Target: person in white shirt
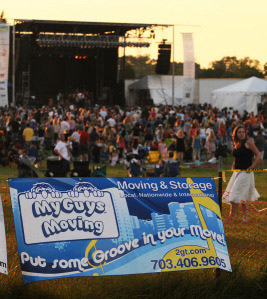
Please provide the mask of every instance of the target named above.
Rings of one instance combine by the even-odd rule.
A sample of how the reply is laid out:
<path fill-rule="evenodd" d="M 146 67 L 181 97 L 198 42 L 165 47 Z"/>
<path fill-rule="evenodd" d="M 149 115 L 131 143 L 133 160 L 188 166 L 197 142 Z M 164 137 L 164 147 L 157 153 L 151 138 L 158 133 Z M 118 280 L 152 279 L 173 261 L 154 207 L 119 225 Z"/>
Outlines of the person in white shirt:
<path fill-rule="evenodd" d="M 102 117 L 103 119 L 104 121 L 107 115 L 107 113 L 105 107 L 102 107 L 101 111 L 99 113 Z"/>
<path fill-rule="evenodd" d="M 61 121 L 60 126 L 60 132 L 66 134 L 69 132 L 70 128 L 70 126 L 68 122 L 67 121 L 67 117 L 64 117 L 63 121 Z"/>
<path fill-rule="evenodd" d="M 78 128 L 77 126 L 74 130 L 74 131 L 71 136 L 71 140 L 74 142 L 79 143 L 79 135 Z"/>
<path fill-rule="evenodd" d="M 65 135 L 61 133 L 60 135 L 59 133 L 59 140 L 60 140 L 57 144 L 54 150 L 57 155 L 59 156 L 59 160 L 61 160 L 62 166 L 63 171 L 65 175 L 70 171 L 70 162 L 71 154 L 72 148 L 71 150 L 71 145 L 65 142 Z"/>
<path fill-rule="evenodd" d="M 116 123 L 115 119 L 111 117 L 106 121 L 108 124 L 108 126 L 112 128 L 115 127 Z"/>

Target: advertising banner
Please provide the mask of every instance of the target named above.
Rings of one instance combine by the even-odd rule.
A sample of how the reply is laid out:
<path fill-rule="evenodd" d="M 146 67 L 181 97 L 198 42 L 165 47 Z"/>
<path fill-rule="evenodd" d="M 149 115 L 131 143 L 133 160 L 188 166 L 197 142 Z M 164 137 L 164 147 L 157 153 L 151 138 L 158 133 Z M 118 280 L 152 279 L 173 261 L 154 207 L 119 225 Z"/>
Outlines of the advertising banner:
<path fill-rule="evenodd" d="M 192 103 L 194 98 L 195 75 L 195 59 L 194 52 L 193 37 L 192 33 L 184 33 L 182 34 L 183 38 L 184 57 L 183 68 L 183 97 L 184 101 L 188 103 Z"/>
<path fill-rule="evenodd" d="M 218 268 L 231 271 L 224 231 L 213 178 L 40 178 L 36 179 L 10 179 L 9 184 L 20 260 L 23 278 L 25 283 L 41 280 L 77 276 L 123 275 L 127 274 L 150 273 L 207 268 Z"/>
<path fill-rule="evenodd" d="M 182 33 L 183 39 L 184 56 L 183 71 L 183 76 L 189 78 L 195 78 L 195 62 L 194 51 L 193 38 L 192 33 Z"/>
<path fill-rule="evenodd" d="M 9 39 L 10 41 L 9 32 L 9 26 L 8 24 L 0 23 L 0 107 L 8 105 L 8 80 L 9 60 Z"/>
<path fill-rule="evenodd" d="M 7 257 L 6 242 L 5 227 L 3 211 L 1 196 L 0 199 L 0 273 L 7 274 L 8 274 L 7 265 Z"/>

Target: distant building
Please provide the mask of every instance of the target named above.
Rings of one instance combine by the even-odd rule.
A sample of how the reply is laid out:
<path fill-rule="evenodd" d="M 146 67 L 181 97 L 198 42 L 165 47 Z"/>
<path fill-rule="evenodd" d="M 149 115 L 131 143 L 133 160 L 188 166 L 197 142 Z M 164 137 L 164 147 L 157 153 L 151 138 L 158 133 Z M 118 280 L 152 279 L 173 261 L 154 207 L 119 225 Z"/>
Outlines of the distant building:
<path fill-rule="evenodd" d="M 128 207 L 126 200 L 124 196 L 120 196 L 123 191 L 116 190 L 118 191 L 116 192 L 112 192 L 112 196 L 116 213 L 119 230 L 120 235 L 118 239 L 111 240 L 115 243 L 120 243 L 132 240 L 134 239 L 134 236 L 132 222 Z M 114 189 L 116 188 L 111 188 Z"/>
<path fill-rule="evenodd" d="M 151 215 L 154 227 L 156 231 L 156 232 L 165 230 L 171 227 L 173 227 L 173 222 L 170 215 L 165 214 L 151 213 Z"/>

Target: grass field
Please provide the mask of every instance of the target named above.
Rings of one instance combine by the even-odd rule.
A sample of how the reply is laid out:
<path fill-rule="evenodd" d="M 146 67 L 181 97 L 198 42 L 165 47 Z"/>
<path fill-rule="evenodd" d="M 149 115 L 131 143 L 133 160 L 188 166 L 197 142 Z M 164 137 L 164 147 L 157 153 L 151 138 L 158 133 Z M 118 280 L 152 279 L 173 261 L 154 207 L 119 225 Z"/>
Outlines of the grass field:
<path fill-rule="evenodd" d="M 220 276 L 216 278 L 214 270 L 202 270 L 136 275 L 77 278 L 69 278 L 39 282 L 27 285 L 23 284 L 18 257 L 14 226 L 11 205 L 7 185 L 7 178 L 16 176 L 17 172 L 16 168 L 6 168 L 0 167 L 0 188 L 3 204 L 7 239 L 8 261 L 9 275 L 0 274 L 0 292 L 1 298 L 13 298 L 17 297 L 32 298 L 40 298 L 44 297 L 55 298 L 82 298 L 86 297 L 95 298 L 212 298 L 265 298 L 266 286 L 266 246 L 266 225 L 267 191 L 267 172 L 255 173 L 256 187 L 261 196 L 259 201 L 250 206 L 251 222 L 242 225 L 240 211 L 237 218 L 234 222 L 225 225 L 226 238 L 233 272 L 220 271 Z M 218 170 L 213 168 L 182 168 L 182 177 L 218 177 Z M 122 177 L 127 176 L 127 172 L 121 164 L 113 168 L 107 168 L 107 177 Z M 223 217 L 226 217 L 229 211 L 229 205 L 223 203 Z M 224 168 L 228 168 L 231 164 L 231 158 L 224 160 Z M 44 164 L 38 170 L 41 177 L 44 173 Z M 227 172 L 226 177 L 228 182 L 231 174 Z M 223 183 L 224 190 L 227 183 Z"/>

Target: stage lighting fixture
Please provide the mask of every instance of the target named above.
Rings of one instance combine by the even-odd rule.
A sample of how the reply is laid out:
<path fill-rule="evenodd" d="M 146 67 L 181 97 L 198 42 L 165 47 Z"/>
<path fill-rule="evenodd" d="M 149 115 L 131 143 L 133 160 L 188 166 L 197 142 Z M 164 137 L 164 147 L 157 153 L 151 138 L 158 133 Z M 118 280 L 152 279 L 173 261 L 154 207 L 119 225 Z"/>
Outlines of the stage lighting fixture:
<path fill-rule="evenodd" d="M 78 59 L 80 57 L 77 55 L 75 55 L 75 59 Z"/>

